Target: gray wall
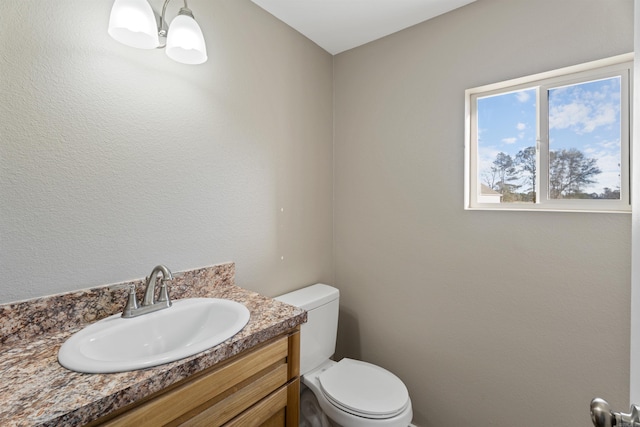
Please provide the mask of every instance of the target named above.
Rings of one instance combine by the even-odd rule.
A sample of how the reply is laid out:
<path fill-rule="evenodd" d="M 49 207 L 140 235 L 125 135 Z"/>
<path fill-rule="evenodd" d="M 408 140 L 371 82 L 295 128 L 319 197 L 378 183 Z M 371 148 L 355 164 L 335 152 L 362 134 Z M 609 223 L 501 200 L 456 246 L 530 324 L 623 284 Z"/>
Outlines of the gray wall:
<path fill-rule="evenodd" d="M 271 296 L 315 281 L 332 281 L 332 56 L 248 0 L 193 0 L 188 2 L 205 34 L 210 60 L 199 67 L 173 63 L 162 50 L 144 51 L 120 45 L 106 34 L 112 0 L 1 0 L 0 5 L 0 272 L 0 303 L 146 276 L 160 262 L 177 271 L 234 260 L 237 264 L 237 283 Z M 171 1 L 168 14 L 173 17 L 181 3 Z M 149 0 L 157 11 L 163 0 Z"/>
<path fill-rule="evenodd" d="M 0 272 L 0 303 L 144 276 L 159 261 L 177 270 L 236 260 L 238 284 L 271 296 L 318 280 L 337 284 L 343 291 L 339 354 L 362 357 L 391 369 L 405 380 L 412 395 L 417 423 L 423 426 L 588 426 L 588 401 L 597 394 L 607 398 L 618 410 L 627 408 L 629 349 L 630 219 L 629 215 L 463 211 L 463 94 L 465 89 L 633 50 L 632 0 L 482 0 L 429 22 L 333 58 L 247 0 L 191 0 L 190 4 L 206 35 L 210 62 L 193 68 L 172 62 L 160 51 L 144 52 L 119 45 L 105 33 L 112 0 L 46 2 L 35 0 L 0 1 Z M 332 142 L 335 138 L 335 172 L 332 180 Z M 335 214 L 335 245 L 332 251 L 332 210 Z"/>
<path fill-rule="evenodd" d="M 421 426 L 591 426 L 588 410 L 590 399 L 597 395 L 607 398 L 617 410 L 628 409 L 629 372 L 630 214 L 534 213 L 463 211 L 464 89 L 633 51 L 633 0 L 480 0 L 472 5 L 335 57 L 335 139 L 334 204 L 336 285 L 343 291 L 339 354 L 360 357 L 391 369 L 407 383 L 413 400 L 416 422 Z"/>

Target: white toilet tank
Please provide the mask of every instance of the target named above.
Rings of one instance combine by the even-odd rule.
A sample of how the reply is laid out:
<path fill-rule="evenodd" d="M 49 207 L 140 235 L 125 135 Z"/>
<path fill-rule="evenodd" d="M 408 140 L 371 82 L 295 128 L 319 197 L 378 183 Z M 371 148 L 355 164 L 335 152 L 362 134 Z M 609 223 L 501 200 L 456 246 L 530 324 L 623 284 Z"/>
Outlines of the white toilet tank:
<path fill-rule="evenodd" d="M 316 284 L 276 297 L 276 300 L 307 310 L 308 321 L 301 325 L 300 362 L 300 374 L 304 375 L 328 360 L 335 353 L 339 307 L 339 289 L 323 284 Z"/>

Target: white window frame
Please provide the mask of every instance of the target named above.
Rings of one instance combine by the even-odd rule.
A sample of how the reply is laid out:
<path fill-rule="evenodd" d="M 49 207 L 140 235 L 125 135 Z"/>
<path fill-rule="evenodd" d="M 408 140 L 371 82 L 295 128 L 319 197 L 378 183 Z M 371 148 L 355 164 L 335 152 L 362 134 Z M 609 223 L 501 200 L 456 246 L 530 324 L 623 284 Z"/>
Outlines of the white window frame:
<path fill-rule="evenodd" d="M 464 207 L 468 210 L 554 211 L 609 212 L 631 213 L 630 195 L 631 175 L 631 105 L 633 62 L 633 52 L 587 63 L 489 85 L 469 89 L 465 91 L 465 194 Z M 621 76 L 621 107 L 620 111 L 621 129 L 621 200 L 585 199 L 548 199 L 548 177 L 549 173 L 548 108 L 547 89 L 600 79 Z M 478 198 L 481 183 L 478 174 L 477 115 L 477 98 L 535 88 L 537 95 L 537 140 L 536 149 L 538 161 L 538 172 L 536 176 L 536 191 L 537 195 L 535 203 L 482 203 Z"/>

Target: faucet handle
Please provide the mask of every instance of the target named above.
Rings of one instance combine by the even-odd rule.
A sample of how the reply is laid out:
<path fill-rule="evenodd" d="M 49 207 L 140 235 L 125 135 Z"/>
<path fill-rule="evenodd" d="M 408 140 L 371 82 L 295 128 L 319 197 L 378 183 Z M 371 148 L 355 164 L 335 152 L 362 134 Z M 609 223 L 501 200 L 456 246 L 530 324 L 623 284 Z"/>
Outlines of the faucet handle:
<path fill-rule="evenodd" d="M 110 290 L 116 290 L 121 289 L 128 288 L 128 293 L 127 302 L 122 313 L 122 317 L 132 317 L 133 310 L 139 309 L 136 294 L 136 289 L 135 284 L 121 284 L 119 285 L 114 285 L 109 287 Z"/>
<path fill-rule="evenodd" d="M 166 278 L 168 279 L 161 279 L 161 285 L 159 297 L 157 301 L 157 302 L 161 302 L 167 304 L 165 305 L 171 306 L 171 301 L 169 296 L 168 287 L 168 283 L 169 283 L 174 279 L 170 278 Z"/>

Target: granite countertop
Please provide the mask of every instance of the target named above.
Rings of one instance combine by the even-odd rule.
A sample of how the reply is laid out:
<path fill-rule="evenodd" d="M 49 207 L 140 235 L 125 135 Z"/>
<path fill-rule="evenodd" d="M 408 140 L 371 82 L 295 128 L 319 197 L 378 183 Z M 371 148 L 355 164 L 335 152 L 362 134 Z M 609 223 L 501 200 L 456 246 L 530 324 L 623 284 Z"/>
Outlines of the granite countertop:
<path fill-rule="evenodd" d="M 297 326 L 307 320 L 305 311 L 233 285 L 236 266 L 231 263 L 183 273 L 172 287 L 173 299 L 199 296 L 230 299 L 245 304 L 251 313 L 249 323 L 236 335 L 215 347 L 187 358 L 153 368 L 113 374 L 86 374 L 69 371 L 58 364 L 57 355 L 60 346 L 68 337 L 88 324 L 121 310 L 124 304 L 126 291 L 114 292 L 110 286 L 0 306 L 0 370 L 2 377 L 0 384 L 0 426 L 78 426 L 105 415 L 147 396 Z M 129 282 L 140 285 L 141 281 Z M 143 286 L 137 286 L 139 293 Z"/>

